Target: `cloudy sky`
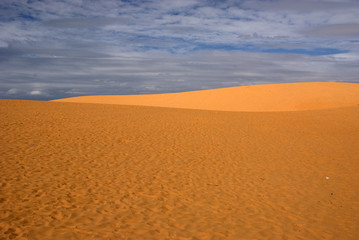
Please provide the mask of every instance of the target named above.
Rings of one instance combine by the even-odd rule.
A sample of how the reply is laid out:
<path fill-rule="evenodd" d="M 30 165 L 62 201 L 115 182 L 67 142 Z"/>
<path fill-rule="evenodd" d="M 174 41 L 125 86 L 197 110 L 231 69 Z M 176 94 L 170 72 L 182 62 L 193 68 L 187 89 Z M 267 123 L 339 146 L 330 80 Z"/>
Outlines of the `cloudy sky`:
<path fill-rule="evenodd" d="M 353 0 L 211 0 L 51 0 L 0 0 L 0 98 L 46 100 L 84 95 L 127 94 L 141 94 L 175 92 L 256 84 L 291 82 L 326 81 L 359 82 L 359 0 Z"/>

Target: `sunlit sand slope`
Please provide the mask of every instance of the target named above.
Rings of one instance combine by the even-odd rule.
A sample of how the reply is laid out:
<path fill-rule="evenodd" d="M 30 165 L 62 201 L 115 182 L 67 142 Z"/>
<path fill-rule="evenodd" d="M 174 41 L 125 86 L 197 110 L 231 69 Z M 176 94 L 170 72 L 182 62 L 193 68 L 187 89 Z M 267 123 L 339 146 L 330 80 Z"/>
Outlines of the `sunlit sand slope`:
<path fill-rule="evenodd" d="M 95 103 L 152 106 L 179 108 L 196 109 L 231 111 L 253 111 L 257 112 L 268 111 L 289 111 L 304 110 L 323 109 L 354 106 L 359 104 L 359 84 L 353 83 L 319 82 L 313 83 L 298 83 L 258 85 L 227 88 L 189 92 L 179 93 L 146 95 L 92 96 L 78 97 L 54 100 L 64 102 Z"/>
<path fill-rule="evenodd" d="M 296 112 L 255 113 L 226 112 L 110 105 L 0 100 L 0 239 L 234 239 L 359 239 L 359 106 L 339 109 Z"/>

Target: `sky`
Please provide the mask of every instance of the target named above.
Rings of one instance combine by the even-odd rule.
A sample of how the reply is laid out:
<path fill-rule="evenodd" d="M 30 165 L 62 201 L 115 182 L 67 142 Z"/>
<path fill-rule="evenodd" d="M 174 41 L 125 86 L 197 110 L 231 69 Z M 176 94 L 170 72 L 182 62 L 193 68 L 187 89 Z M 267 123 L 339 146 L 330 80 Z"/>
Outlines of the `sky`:
<path fill-rule="evenodd" d="M 359 82 L 359 0 L 159 0 L 10 0 L 0 0 L 0 99 L 18 99 L 47 100 L 87 95 L 119 95 L 169 93 L 248 85 L 293 82 Z"/>

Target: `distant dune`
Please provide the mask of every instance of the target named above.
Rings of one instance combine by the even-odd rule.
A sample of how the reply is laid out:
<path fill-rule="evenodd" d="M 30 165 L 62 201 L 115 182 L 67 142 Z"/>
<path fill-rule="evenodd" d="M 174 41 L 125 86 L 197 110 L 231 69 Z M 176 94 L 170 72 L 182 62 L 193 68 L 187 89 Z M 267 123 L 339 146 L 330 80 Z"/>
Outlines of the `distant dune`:
<path fill-rule="evenodd" d="M 304 83 L 243 87 L 164 95 L 138 96 L 83 97 L 64 100 L 68 101 L 117 103 L 105 104 L 0 100 L 0 239 L 110 239 L 183 240 L 306 239 L 336 239 L 359 240 L 359 126 L 358 85 L 335 83 Z M 121 104 L 160 104 L 170 108 L 117 105 Z M 232 112 L 173 108 L 175 107 L 210 108 Z M 244 111 L 278 111 L 274 112 L 237 112 Z"/>
<path fill-rule="evenodd" d="M 262 112 L 273 111 L 288 111 L 309 110 L 334 108 L 355 106 L 359 104 L 359 84 L 353 83 L 323 82 L 309 82 L 307 83 L 298 83 L 276 84 L 246 86 L 207 90 L 178 93 L 162 94 L 140 95 L 121 95 L 93 96 L 77 97 L 55 100 L 54 101 L 61 102 L 94 103 L 130 105 L 167 107 L 174 108 L 198 109 L 209 110 L 232 111 Z"/>

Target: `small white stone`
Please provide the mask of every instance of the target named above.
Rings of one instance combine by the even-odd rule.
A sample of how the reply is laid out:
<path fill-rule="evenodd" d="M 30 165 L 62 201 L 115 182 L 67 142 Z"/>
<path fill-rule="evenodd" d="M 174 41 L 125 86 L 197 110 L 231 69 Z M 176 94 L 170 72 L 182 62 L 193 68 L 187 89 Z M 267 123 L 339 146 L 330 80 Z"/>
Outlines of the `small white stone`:
<path fill-rule="evenodd" d="M 326 177 L 327 181 L 329 178 L 327 175 Z"/>

